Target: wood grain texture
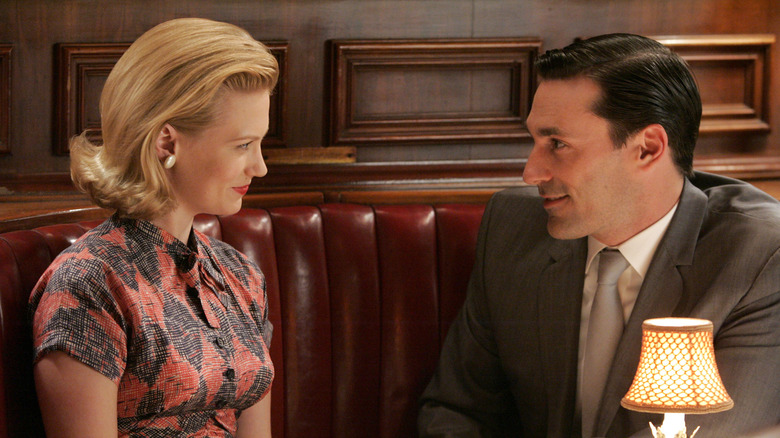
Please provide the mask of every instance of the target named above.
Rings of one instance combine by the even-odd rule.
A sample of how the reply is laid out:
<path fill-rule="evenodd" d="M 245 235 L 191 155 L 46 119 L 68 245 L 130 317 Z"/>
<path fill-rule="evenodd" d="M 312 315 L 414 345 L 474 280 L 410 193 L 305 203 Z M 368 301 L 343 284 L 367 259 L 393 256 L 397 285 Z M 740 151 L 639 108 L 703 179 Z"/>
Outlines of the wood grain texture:
<path fill-rule="evenodd" d="M 686 38 L 699 35 L 712 40 L 696 42 L 706 46 L 708 59 L 692 63 L 703 83 L 714 87 L 705 89 L 705 121 L 696 151 L 696 168 L 752 179 L 780 178 L 780 123 L 779 44 L 759 42 L 765 54 L 762 77 L 755 76 L 761 68 L 756 53 L 735 60 L 718 37 L 757 48 L 754 35 L 780 35 L 780 10 L 774 0 L 620 0 L 376 0 L 309 0 L 302 2 L 239 0 L 228 2 L 173 0 L 150 7 L 143 2 L 98 2 L 94 0 L 8 0 L 0 8 L 0 44 L 13 47 L 9 68 L 10 92 L 7 115 L 0 110 L 0 120 L 8 126 L 7 142 L 0 144 L 0 197 L 5 193 L 69 190 L 68 157 L 63 154 L 61 129 L 64 120 L 58 106 L 56 51 L 57 44 L 111 44 L 131 42 L 152 26 L 174 17 L 197 16 L 231 22 L 246 28 L 257 40 L 285 42 L 283 92 L 277 133 L 271 132 L 265 144 L 267 149 L 319 148 L 329 144 L 331 104 L 328 40 L 450 40 L 539 38 L 542 50 L 561 47 L 582 36 L 619 32 Z M 312 188 L 328 190 L 335 184 L 364 191 L 382 184 L 413 185 L 418 188 L 460 187 L 463 182 L 481 187 L 500 186 L 518 180 L 532 144 L 529 137 L 497 139 L 499 130 L 485 129 L 487 138 L 445 138 L 449 129 L 434 130 L 429 137 L 414 130 L 431 121 L 417 115 L 407 129 L 377 124 L 379 134 L 354 142 L 356 163 L 321 163 L 312 175 L 289 164 L 272 165 L 268 176 L 253 185 L 254 191 L 277 192 Z M 438 96 L 438 100 L 402 95 L 392 81 L 405 77 L 400 67 L 392 71 L 365 72 L 358 89 L 367 97 L 352 96 L 360 105 L 356 114 L 371 123 L 406 116 L 410 112 L 425 113 L 434 119 L 450 106 L 463 115 L 463 102 L 473 102 L 480 117 L 494 109 L 511 107 L 503 93 L 507 79 L 505 71 L 484 69 L 473 76 L 481 82 L 480 94 L 497 98 L 456 99 L 452 105 L 446 100 L 461 90 L 425 90 L 434 78 L 446 79 L 448 74 L 462 82 L 464 73 L 417 71 L 409 78 L 418 89 Z M 94 107 L 86 106 L 81 122 L 94 123 Z M 90 75 L 91 94 L 99 88 L 98 79 Z M 389 91 L 390 100 L 381 99 L 380 87 Z M 507 163 L 514 167 L 511 179 L 506 178 Z M 444 167 L 450 168 L 440 180 Z"/>

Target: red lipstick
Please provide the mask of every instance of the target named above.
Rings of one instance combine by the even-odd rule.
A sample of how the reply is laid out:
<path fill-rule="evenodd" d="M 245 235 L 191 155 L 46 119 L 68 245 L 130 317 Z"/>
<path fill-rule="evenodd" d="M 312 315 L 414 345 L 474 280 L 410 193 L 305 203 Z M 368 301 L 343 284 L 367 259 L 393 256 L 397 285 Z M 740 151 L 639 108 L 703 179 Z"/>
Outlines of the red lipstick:
<path fill-rule="evenodd" d="M 249 188 L 249 185 L 244 185 L 246 186 L 236 187 L 232 187 L 232 189 L 239 193 L 242 196 L 246 194 Z"/>

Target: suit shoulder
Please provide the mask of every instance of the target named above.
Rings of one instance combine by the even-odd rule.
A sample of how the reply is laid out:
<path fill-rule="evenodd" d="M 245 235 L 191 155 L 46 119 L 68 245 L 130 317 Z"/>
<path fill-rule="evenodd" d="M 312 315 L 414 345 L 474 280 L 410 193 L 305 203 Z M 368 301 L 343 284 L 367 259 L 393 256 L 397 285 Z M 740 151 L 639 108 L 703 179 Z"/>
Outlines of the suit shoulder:
<path fill-rule="evenodd" d="M 773 197 L 747 182 L 722 176 L 697 171 L 691 182 L 704 193 L 707 198 L 707 208 L 709 212 L 742 214 L 748 216 L 771 221 L 780 220 L 780 202 Z"/>
<path fill-rule="evenodd" d="M 780 202 L 762 191 L 746 183 L 730 184 L 710 188 L 703 190 L 707 197 L 707 213 L 705 222 L 703 226 L 703 234 L 717 235 L 721 244 L 734 248 L 739 247 L 750 248 L 752 252 L 762 248 L 772 251 L 780 249 Z"/>
<path fill-rule="evenodd" d="M 538 189 L 534 186 L 519 186 L 505 189 L 495 193 L 491 198 L 496 202 L 540 202 L 541 198 L 538 193 Z"/>
<path fill-rule="evenodd" d="M 780 225 L 780 202 L 770 195 L 747 183 L 738 183 L 712 187 L 704 190 L 708 200 L 708 210 L 712 213 L 740 215 L 758 220 L 771 222 Z"/>
<path fill-rule="evenodd" d="M 487 221 L 493 229 L 499 228 L 502 233 L 511 230 L 528 234 L 546 235 L 546 228 L 548 216 L 543 207 L 542 199 L 538 193 L 538 189 L 534 186 L 522 186 L 506 189 L 498 192 L 493 195 L 487 205 L 483 221 Z"/>

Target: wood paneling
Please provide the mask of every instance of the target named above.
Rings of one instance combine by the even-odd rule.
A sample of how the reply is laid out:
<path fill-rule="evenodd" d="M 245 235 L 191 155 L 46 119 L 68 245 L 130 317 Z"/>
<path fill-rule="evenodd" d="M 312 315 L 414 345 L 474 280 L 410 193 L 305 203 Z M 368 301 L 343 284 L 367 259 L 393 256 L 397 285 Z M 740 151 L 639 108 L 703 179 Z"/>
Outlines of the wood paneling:
<path fill-rule="evenodd" d="M 775 42 L 775 34 L 757 34 L 755 35 L 705 35 L 656 37 L 657 39 L 681 55 L 689 64 L 697 80 L 702 98 L 703 113 L 700 131 L 704 133 L 729 132 L 767 132 L 770 128 L 768 114 L 770 97 L 769 92 L 770 64 L 768 59 L 771 47 Z"/>
<path fill-rule="evenodd" d="M 12 95 L 0 110 L 0 129 L 7 129 L 0 142 L 0 202 L 15 193 L 72 191 L 63 141 L 71 134 L 58 132 L 72 124 L 72 135 L 96 121 L 95 101 L 101 78 L 93 69 L 86 77 L 88 90 L 77 94 L 57 84 L 59 43 L 102 44 L 129 43 L 158 23 L 177 17 L 196 16 L 234 23 L 248 30 L 257 40 L 287 44 L 279 55 L 283 73 L 272 114 L 271 132 L 264 143 L 269 160 L 269 175 L 254 182 L 251 192 L 285 192 L 303 190 L 368 191 L 398 188 L 419 190 L 501 187 L 522 182 L 520 175 L 533 142 L 517 131 L 501 139 L 508 125 L 489 127 L 467 117 L 446 128 L 446 118 L 461 119 L 473 109 L 479 122 L 514 111 L 509 67 L 465 69 L 462 63 L 453 68 L 408 67 L 385 53 L 378 56 L 390 62 L 353 71 L 352 109 L 334 101 L 332 82 L 345 79 L 333 76 L 332 41 L 416 41 L 521 40 L 534 36 L 545 50 L 569 45 L 577 36 L 624 32 L 648 35 L 723 37 L 730 43 L 695 41 L 691 49 L 675 46 L 685 56 L 705 56 L 690 61 L 703 87 L 705 117 L 695 156 L 696 168 L 749 179 L 780 178 L 780 88 L 777 83 L 780 54 L 779 44 L 762 42 L 733 43 L 746 34 L 780 35 L 780 11 L 775 0 L 694 0 L 659 1 L 633 0 L 380 0 L 308 0 L 304 2 L 237 0 L 227 2 L 171 0 L 150 7 L 142 2 L 98 2 L 94 0 L 0 0 L 0 44 L 14 51 L 0 61 L 10 83 L 0 87 Z M 354 163 L 334 162 L 333 145 L 338 136 L 331 132 L 333 106 L 348 113 L 340 138 L 355 150 Z M 70 107 L 58 103 L 61 88 L 70 92 Z M 467 77 L 474 79 L 471 98 L 461 85 Z"/>
<path fill-rule="evenodd" d="M 0 44 L 0 155 L 11 153 L 10 142 L 11 110 L 10 104 L 11 100 L 11 60 L 12 46 L 8 44 Z"/>
<path fill-rule="evenodd" d="M 87 130 L 90 140 L 98 144 L 102 142 L 99 105 L 100 95 L 105 81 L 113 67 L 130 44 L 90 43 L 63 43 L 55 46 L 56 66 L 55 136 L 54 153 L 58 155 L 67 155 L 69 151 L 69 139 Z"/>
<path fill-rule="evenodd" d="M 278 83 L 271 96 L 269 118 L 269 129 L 262 143 L 264 148 L 282 148 L 287 146 L 285 125 L 287 117 L 287 102 L 288 68 L 287 61 L 288 57 L 289 43 L 285 41 L 271 41 L 269 42 L 264 42 L 274 56 L 276 57 L 279 64 L 280 71 Z"/>
<path fill-rule="evenodd" d="M 60 43 L 55 46 L 56 60 L 55 138 L 54 151 L 55 155 L 67 155 L 69 151 L 69 139 L 80 134 L 86 130 L 91 141 L 98 144 L 102 143 L 102 137 L 99 104 L 101 92 L 107 78 L 113 67 L 131 43 Z M 268 42 L 266 44 L 277 59 L 280 66 L 280 76 L 278 84 L 271 98 L 269 120 L 269 130 L 262 144 L 267 147 L 285 147 L 284 128 L 286 68 L 288 44 L 284 42 Z"/>
<path fill-rule="evenodd" d="M 356 160 L 356 152 L 355 147 L 344 147 L 290 148 L 267 148 L 264 143 L 263 152 L 263 158 L 268 166 L 283 164 L 295 164 L 354 163 Z"/>
<path fill-rule="evenodd" d="M 532 64 L 541 46 L 540 39 L 470 40 L 338 40 L 330 42 L 329 58 L 330 74 L 328 145 L 364 145 L 374 143 L 408 144 L 417 142 L 442 143 L 457 141 L 512 141 L 529 136 L 524 123 L 529 110 L 535 83 Z"/>

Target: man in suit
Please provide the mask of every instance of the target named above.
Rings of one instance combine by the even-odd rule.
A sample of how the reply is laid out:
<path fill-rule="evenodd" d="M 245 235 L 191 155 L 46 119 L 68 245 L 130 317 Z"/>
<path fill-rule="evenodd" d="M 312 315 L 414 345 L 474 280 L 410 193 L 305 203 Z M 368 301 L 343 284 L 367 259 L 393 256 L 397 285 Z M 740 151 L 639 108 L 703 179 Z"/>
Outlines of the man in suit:
<path fill-rule="evenodd" d="M 780 203 L 744 182 L 692 171 L 692 158 L 701 115 L 701 103 L 696 84 L 685 62 L 658 42 L 634 35 L 612 34 L 579 41 L 563 49 L 549 51 L 536 62 L 540 81 L 526 125 L 535 140 L 523 176 L 538 194 L 521 187 L 497 193 L 487 205 L 480 230 L 476 260 L 464 306 L 454 322 L 444 344 L 438 368 L 422 398 L 418 422 L 421 437 L 606 437 L 651 436 L 648 421 L 660 426 L 662 416 L 628 411 L 619 405 L 630 385 L 639 360 L 643 320 L 669 316 L 707 318 L 713 322 L 716 357 L 724 385 L 736 404 L 729 412 L 686 416 L 689 432 L 701 424 L 703 437 L 731 437 L 780 423 Z M 584 366 L 589 327 L 601 321 L 591 316 L 603 248 L 618 250 L 627 263 L 617 282 L 619 332 L 594 403 L 588 404 L 593 366 Z"/>

